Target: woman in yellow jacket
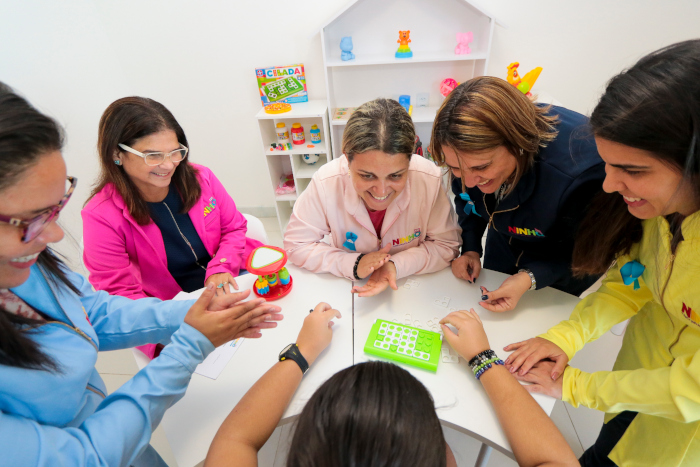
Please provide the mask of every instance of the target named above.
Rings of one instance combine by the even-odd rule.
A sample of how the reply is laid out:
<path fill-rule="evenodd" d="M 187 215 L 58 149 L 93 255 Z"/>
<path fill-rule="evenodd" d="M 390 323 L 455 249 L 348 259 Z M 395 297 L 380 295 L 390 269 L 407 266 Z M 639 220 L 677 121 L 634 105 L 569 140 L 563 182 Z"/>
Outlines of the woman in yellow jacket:
<path fill-rule="evenodd" d="M 534 383 L 527 389 L 557 397 L 575 406 L 581 405 L 607 412 L 598 441 L 580 459 L 582 465 L 637 465 L 700 466 L 700 264 L 700 78 L 700 39 L 672 45 L 645 57 L 628 70 L 612 79 L 590 119 L 600 154 L 606 164 L 606 178 L 602 188 L 609 194 L 590 212 L 579 233 L 573 264 L 576 273 L 604 272 L 615 259 L 600 289 L 580 302 L 570 317 L 537 338 L 507 346 L 505 350 L 514 350 L 505 363 L 522 380 Z M 613 370 L 588 373 L 567 366 L 569 359 L 584 346 L 627 318 L 631 318 Z"/>

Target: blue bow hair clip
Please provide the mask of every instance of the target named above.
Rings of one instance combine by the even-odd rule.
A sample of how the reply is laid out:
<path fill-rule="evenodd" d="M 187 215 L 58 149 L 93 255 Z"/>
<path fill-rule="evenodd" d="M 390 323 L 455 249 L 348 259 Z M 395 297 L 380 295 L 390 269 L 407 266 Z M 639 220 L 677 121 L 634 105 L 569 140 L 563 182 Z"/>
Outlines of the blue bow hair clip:
<path fill-rule="evenodd" d="M 634 284 L 634 291 L 640 288 L 639 282 L 639 278 L 642 274 L 646 267 L 636 261 L 630 261 L 623 266 L 620 270 L 624 284 L 627 285 Z"/>
<path fill-rule="evenodd" d="M 346 240 L 343 245 L 346 248 L 351 251 L 356 251 L 355 242 L 358 238 L 357 234 L 353 232 L 346 232 Z"/>
<path fill-rule="evenodd" d="M 476 212 L 475 205 L 467 193 L 460 193 L 459 195 L 461 199 L 465 201 L 466 203 L 465 208 L 464 206 L 464 211 L 466 215 L 474 214 L 480 217 L 482 217 L 481 215 Z"/>

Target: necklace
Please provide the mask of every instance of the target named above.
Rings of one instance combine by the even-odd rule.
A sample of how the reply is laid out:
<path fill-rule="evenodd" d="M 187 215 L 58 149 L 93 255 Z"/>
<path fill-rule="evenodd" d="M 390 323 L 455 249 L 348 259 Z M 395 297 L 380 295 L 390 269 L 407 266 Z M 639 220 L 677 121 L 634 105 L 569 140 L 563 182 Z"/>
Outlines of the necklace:
<path fill-rule="evenodd" d="M 171 210 L 167 204 L 163 200 L 163 203 L 167 209 L 170 214 L 173 221 L 176 227 L 182 238 L 187 245 L 190 249 L 195 259 L 195 263 L 202 269 L 206 270 L 207 268 L 201 265 L 197 256 L 192 246 L 186 237 L 181 231 L 177 223 Z"/>

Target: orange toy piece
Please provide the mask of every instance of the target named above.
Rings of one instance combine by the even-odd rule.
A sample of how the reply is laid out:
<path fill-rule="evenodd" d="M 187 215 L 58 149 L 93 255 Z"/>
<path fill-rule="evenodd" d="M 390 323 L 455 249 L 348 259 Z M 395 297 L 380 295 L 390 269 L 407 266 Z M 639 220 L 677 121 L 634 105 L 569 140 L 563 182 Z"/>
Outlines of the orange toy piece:
<path fill-rule="evenodd" d="M 411 58 L 413 55 L 408 44 L 412 42 L 410 38 L 410 29 L 405 31 L 399 31 L 399 40 L 396 42 L 400 44 L 395 56 L 397 58 Z"/>
<path fill-rule="evenodd" d="M 274 104 L 269 104 L 264 107 L 265 112 L 269 114 L 278 114 L 287 112 L 292 110 L 292 106 L 287 103 L 272 103 Z"/>
<path fill-rule="evenodd" d="M 543 69 L 542 67 L 537 67 L 527 73 L 524 77 L 520 78 L 517 68 L 520 66 L 519 62 L 513 62 L 508 67 L 507 81 L 518 89 L 524 94 L 529 97 L 533 96 L 530 91 L 534 85 Z"/>

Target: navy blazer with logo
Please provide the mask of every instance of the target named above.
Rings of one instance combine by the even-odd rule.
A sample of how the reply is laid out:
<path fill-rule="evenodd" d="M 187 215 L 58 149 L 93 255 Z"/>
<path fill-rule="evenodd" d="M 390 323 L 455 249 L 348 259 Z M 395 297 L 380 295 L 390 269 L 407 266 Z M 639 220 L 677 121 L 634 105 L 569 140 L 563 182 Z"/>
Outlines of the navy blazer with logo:
<path fill-rule="evenodd" d="M 473 202 L 477 214 L 466 214 L 464 209 L 467 202 L 458 195 L 462 192 L 461 178 L 453 179 L 452 186 L 463 241 L 462 252 L 475 251 L 482 255 L 481 242 L 484 230 L 489 227 L 483 267 L 514 275 L 519 269 L 530 269 L 535 276 L 538 289 L 549 285 L 577 296 L 595 281 L 595 277 L 576 279 L 572 277 L 571 263 L 575 232 L 592 197 L 601 190 L 605 176 L 604 163 L 600 157 L 586 117 L 573 111 L 552 105 L 550 113 L 559 116 L 557 137 L 537 154 L 533 166 L 524 174 L 512 191 L 496 206 L 495 194 L 483 194 L 477 187 L 467 188 L 467 193 Z"/>

